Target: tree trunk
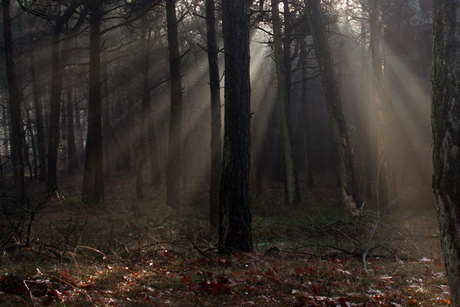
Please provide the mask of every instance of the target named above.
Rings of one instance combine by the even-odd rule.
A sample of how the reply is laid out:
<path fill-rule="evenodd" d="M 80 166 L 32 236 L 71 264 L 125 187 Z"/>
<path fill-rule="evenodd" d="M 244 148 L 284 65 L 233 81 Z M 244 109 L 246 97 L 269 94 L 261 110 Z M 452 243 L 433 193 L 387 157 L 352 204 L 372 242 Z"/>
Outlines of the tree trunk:
<path fill-rule="evenodd" d="M 305 151 L 304 155 L 305 159 L 305 169 L 306 183 L 307 187 L 314 187 L 314 181 L 312 168 L 311 161 L 311 126 L 310 109 L 308 91 L 308 75 L 307 64 L 308 66 L 307 57 L 307 47 L 305 41 L 305 39 L 301 39 L 300 48 L 301 69 L 302 77 L 301 86 L 302 98 L 304 105 L 305 114 L 304 123 L 305 134 L 304 145 Z"/>
<path fill-rule="evenodd" d="M 51 60 L 52 58 L 52 66 L 51 85 L 50 104 L 49 132 L 47 160 L 46 187 L 47 192 L 53 191 L 57 186 L 57 163 L 59 146 L 60 132 L 61 97 L 63 77 L 63 69 L 61 61 L 60 46 L 60 42 L 61 26 L 55 26 L 53 30 L 52 49 Z"/>
<path fill-rule="evenodd" d="M 73 15 L 79 4 L 75 2 L 62 13 L 56 21 L 53 27 L 52 50 L 51 58 L 52 64 L 51 87 L 50 99 L 49 132 L 47 160 L 47 171 L 45 180 L 46 184 L 46 190 L 49 192 L 53 191 L 57 186 L 57 162 L 59 150 L 60 132 L 61 100 L 65 65 L 70 51 L 70 42 L 66 42 L 64 50 L 60 52 L 61 33 L 64 26 Z M 76 26 L 81 26 L 81 20 Z"/>
<path fill-rule="evenodd" d="M 167 26 L 168 30 L 169 54 L 171 93 L 170 121 L 169 128 L 168 154 L 167 161 L 167 205 L 174 209 L 180 208 L 181 202 L 181 196 L 182 164 L 182 134 L 181 130 L 182 120 L 182 84 L 180 72 L 181 58 L 179 50 L 178 33 L 178 24 L 176 16 L 175 4 L 176 0 L 166 0 Z"/>
<path fill-rule="evenodd" d="M 39 178 L 38 176 L 40 182 L 45 182 L 46 174 L 46 137 L 43 114 L 42 96 L 39 81 L 36 70 L 35 65 L 35 56 L 33 52 L 29 56 L 30 63 L 31 83 L 32 83 L 34 103 L 35 123 L 36 128 L 37 132 L 37 140 L 39 168 Z"/>
<path fill-rule="evenodd" d="M 222 145 L 221 136 L 221 112 L 220 89 L 220 80 L 218 62 L 218 47 L 216 37 L 216 28 L 215 7 L 214 0 L 206 0 L 206 12 L 208 57 L 210 85 L 211 99 L 211 154 L 210 187 L 210 224 L 214 227 L 218 227 L 219 219 L 219 198 L 220 182 L 222 158 L 221 149 Z"/>
<path fill-rule="evenodd" d="M 8 94 L 9 96 L 8 104 L 10 111 L 9 113 L 11 121 L 11 139 L 13 159 L 15 186 L 15 201 L 21 206 L 28 206 L 28 196 L 24 173 L 24 163 L 23 154 L 24 134 L 23 127 L 21 123 L 21 111 L 18 82 L 14 60 L 13 42 L 11 26 L 10 5 L 10 0 L 2 0 L 3 26 L 4 42 L 6 73 L 7 71 Z"/>
<path fill-rule="evenodd" d="M 354 158 L 348 133 L 348 127 L 346 123 L 342 108 L 342 104 L 336 74 L 334 70 L 332 57 L 325 27 L 324 17 L 319 0 L 304 0 L 308 11 L 308 18 L 312 32 L 316 56 L 319 64 L 321 77 L 326 99 L 326 102 L 332 126 L 335 145 L 337 153 L 338 167 L 343 199 L 345 204 L 345 210 L 352 215 L 358 215 L 361 204 L 361 197 L 358 183 Z"/>
<path fill-rule="evenodd" d="M 361 61 L 360 78 L 360 96 L 364 98 L 361 99 L 361 111 L 357 117 L 357 123 L 359 134 L 362 156 L 362 165 L 363 165 L 361 174 L 364 187 L 362 187 L 362 195 L 368 200 L 372 199 L 373 170 L 371 165 L 373 142 L 371 142 L 371 133 L 369 127 L 370 123 L 369 118 L 371 117 L 365 115 L 370 113 L 370 107 L 365 98 L 368 94 L 369 83 L 368 76 L 370 74 L 369 69 L 369 64 L 365 60 Z M 363 8 L 360 15 L 362 19 L 360 23 L 361 29 L 361 34 L 364 38 L 366 34 L 367 28 L 365 25 L 364 17 L 366 13 Z M 362 59 L 366 59 L 367 49 L 363 43 L 360 49 Z"/>
<path fill-rule="evenodd" d="M 149 82 L 149 68 L 150 64 L 149 57 L 149 51 L 148 44 L 150 37 L 150 33 L 149 35 L 144 27 L 141 40 L 143 40 L 142 49 L 143 54 L 141 56 L 143 78 L 143 89 L 142 98 L 141 115 L 140 134 L 138 142 L 138 154 L 136 174 L 136 193 L 137 199 L 143 199 L 143 177 L 144 155 L 145 133 L 148 108 L 151 103 L 150 101 Z"/>
<path fill-rule="evenodd" d="M 111 123 L 110 113 L 111 101 L 109 98 L 108 77 L 108 64 L 107 57 L 105 53 L 101 53 L 101 96 L 102 118 L 102 124 L 103 146 L 104 168 L 104 174 L 105 178 L 110 177 L 110 171 L 112 164 L 112 157 L 113 153 L 112 148 L 112 135 L 113 131 Z"/>
<path fill-rule="evenodd" d="M 156 185 L 160 185 L 162 181 L 161 177 L 161 173 L 159 163 L 159 156 L 156 135 L 155 123 L 153 119 L 153 109 L 151 96 L 150 91 L 151 91 L 150 84 L 150 54 L 152 41 L 151 32 L 146 33 L 145 46 L 144 62 L 146 63 L 145 71 L 144 90 L 146 97 L 146 113 L 148 116 L 147 128 L 149 153 L 150 153 L 150 164 L 151 184 L 155 186 Z M 148 27 L 148 23 L 146 19 L 145 27 Z"/>
<path fill-rule="evenodd" d="M 384 208 L 388 206 L 388 191 L 387 168 L 387 160 L 386 147 L 387 141 L 385 136 L 389 133 L 385 126 L 387 121 L 386 116 L 385 103 L 383 95 L 383 70 L 382 68 L 384 64 L 380 55 L 379 42 L 381 36 L 380 23 L 380 0 L 372 0 L 372 7 L 370 13 L 370 44 L 372 68 L 373 75 L 372 82 L 373 86 L 374 102 L 377 114 L 376 113 L 377 136 L 378 162 L 377 179 L 377 199 L 379 206 Z"/>
<path fill-rule="evenodd" d="M 90 58 L 89 92 L 88 125 L 85 164 L 82 192 L 82 200 L 86 203 L 93 203 L 95 204 L 104 202 L 104 187 L 103 164 L 102 127 L 101 85 L 101 70 L 100 23 L 102 15 L 102 5 L 101 0 L 89 0 L 90 16 Z"/>
<path fill-rule="evenodd" d="M 151 166 L 150 164 L 151 182 L 153 186 L 162 184 L 161 173 L 159 163 L 158 144 L 157 144 L 155 124 L 153 120 L 151 99 L 149 98 L 147 108 L 147 113 L 150 117 L 147 125 L 148 133 L 148 141 L 150 156 L 150 160 Z"/>
<path fill-rule="evenodd" d="M 27 166 L 28 164 L 30 177 L 37 177 L 37 172 L 38 168 L 37 166 L 36 141 L 35 135 L 31 118 L 30 113 L 30 111 L 26 110 L 26 115 L 27 123 L 26 130 L 28 133 L 28 138 L 30 142 L 30 146 L 27 142 L 27 136 L 25 136 L 24 153 L 24 157 L 25 163 Z M 32 152 L 33 161 L 33 165 L 31 165 L 30 160 L 30 152 Z"/>
<path fill-rule="evenodd" d="M 67 170 L 70 175 L 74 175 L 76 170 L 78 170 L 78 163 L 76 147 L 75 140 L 74 115 L 74 107 L 72 101 L 72 88 L 70 84 L 66 91 L 67 97 L 67 151 L 68 149 L 67 155 L 68 161 Z"/>
<path fill-rule="evenodd" d="M 278 6 L 279 2 L 278 0 L 272 0 L 272 13 L 274 37 L 275 58 L 278 84 L 278 89 L 280 105 L 281 131 L 284 153 L 284 159 L 287 194 L 287 203 L 290 205 L 297 205 L 300 201 L 300 194 L 297 174 L 295 169 L 289 120 L 289 100 L 288 89 L 286 79 L 285 63 L 283 59 L 281 25 Z"/>
<path fill-rule="evenodd" d="M 249 65 L 250 61 L 249 48 L 249 0 L 223 0 L 222 3 L 225 58 L 225 120 L 222 170 L 219 215 L 219 252 L 224 253 L 230 253 L 238 251 L 251 252 L 253 248 L 251 229 L 250 197 L 249 190 L 250 162 L 250 88 Z"/>
<path fill-rule="evenodd" d="M 458 55 L 460 51 L 460 35 L 458 31 L 458 25 L 460 21 L 459 5 L 457 1 L 451 0 L 444 1 L 434 1 L 434 15 L 433 20 L 434 32 L 434 40 L 432 74 L 432 137 L 433 179 L 432 177 L 433 192 L 436 200 L 441 236 L 441 241 L 451 297 L 451 306 L 460 306 L 460 188 L 460 85 L 458 81 L 460 77 L 460 65 Z"/>

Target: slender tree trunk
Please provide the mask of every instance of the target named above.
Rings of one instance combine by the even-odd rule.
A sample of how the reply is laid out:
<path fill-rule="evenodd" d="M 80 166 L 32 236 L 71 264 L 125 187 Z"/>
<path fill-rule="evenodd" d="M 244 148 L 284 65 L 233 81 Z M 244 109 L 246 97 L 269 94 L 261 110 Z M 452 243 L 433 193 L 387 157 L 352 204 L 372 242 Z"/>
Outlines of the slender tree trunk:
<path fill-rule="evenodd" d="M 30 136 L 31 144 L 31 148 L 33 160 L 33 164 L 31 173 L 31 177 L 32 177 L 36 180 L 38 179 L 39 175 L 39 169 L 38 150 L 36 134 L 36 128 L 34 131 L 33 124 L 33 123 L 31 119 L 30 113 L 27 113 L 28 125 L 28 129 Z"/>
<path fill-rule="evenodd" d="M 220 89 L 220 80 L 218 62 L 218 47 L 216 37 L 216 29 L 215 6 L 214 0 L 206 0 L 206 12 L 208 57 L 211 100 L 211 159 L 210 182 L 210 224 L 214 227 L 218 227 L 219 219 L 219 198 L 220 182 L 222 158 L 221 152 L 222 148 L 221 133 L 221 112 Z"/>
<path fill-rule="evenodd" d="M 251 227 L 250 197 L 249 190 L 250 164 L 250 85 L 249 66 L 250 62 L 249 43 L 249 0 L 222 0 L 224 45 L 225 51 L 225 123 L 221 185 L 219 215 L 219 252 L 224 253 L 230 253 L 238 251 L 249 252 L 253 250 Z"/>
<path fill-rule="evenodd" d="M 144 92 L 146 96 L 146 100 L 145 101 L 146 105 L 147 123 L 148 144 L 150 156 L 150 167 L 151 181 L 152 185 L 160 185 L 162 181 L 161 177 L 161 173 L 159 163 L 158 144 L 157 146 L 155 123 L 153 119 L 153 109 L 151 96 L 150 79 L 150 53 L 152 41 L 151 32 L 146 33 L 144 58 L 145 68 L 146 69 L 144 77 Z M 145 26 L 148 27 L 148 23 L 146 20 Z"/>
<path fill-rule="evenodd" d="M 88 119 L 88 127 L 86 149 L 85 166 L 83 179 L 82 198 L 85 203 L 104 203 L 104 186 L 103 163 L 102 128 L 101 83 L 101 68 L 100 23 L 102 15 L 102 4 L 101 0 L 89 0 L 90 12 L 90 55 L 89 96 Z"/>
<path fill-rule="evenodd" d="M 36 146 L 36 142 L 32 121 L 30 115 L 30 111 L 26 110 L 26 114 L 27 122 L 26 130 L 28 133 L 30 145 L 30 147 L 27 143 L 27 135 L 25 136 L 24 151 L 24 156 L 25 164 L 27 164 L 29 168 L 29 173 L 31 178 L 33 177 L 37 177 L 37 161 Z M 33 161 L 33 165 L 31 165 L 30 158 L 30 152 L 32 152 Z"/>
<path fill-rule="evenodd" d="M 458 55 L 460 51 L 460 34 L 457 27 L 460 22 L 460 6 L 458 1 L 450 0 L 443 1 L 433 1 L 434 8 L 433 23 L 434 40 L 432 74 L 432 138 L 433 179 L 432 177 L 433 192 L 435 197 L 441 235 L 441 241 L 450 294 L 451 306 L 460 306 L 460 178 L 460 82 L 460 64 Z"/>
<path fill-rule="evenodd" d="M 171 106 L 170 113 L 169 136 L 167 164 L 167 205 L 174 209 L 180 208 L 181 202 L 181 196 L 182 166 L 182 133 L 181 129 L 182 121 L 182 84 L 180 72 L 181 58 L 179 50 L 178 33 L 178 24 L 176 16 L 175 4 L 176 0 L 166 0 L 167 25 L 168 31 L 169 53 L 171 93 Z"/>
<path fill-rule="evenodd" d="M 136 175 L 136 195 L 137 199 L 144 199 L 143 190 L 143 177 L 144 157 L 145 131 L 146 115 L 145 98 L 143 96 L 142 106 L 141 123 L 139 129 L 140 129 L 140 133 L 138 141 L 137 152 Z M 145 96 L 145 92 L 144 95 Z"/>
<path fill-rule="evenodd" d="M 70 51 L 70 41 L 67 41 L 64 46 L 64 50 L 60 52 L 61 33 L 64 26 L 73 15 L 79 4 L 74 1 L 59 17 L 53 27 L 52 50 L 51 56 L 52 66 L 50 104 L 48 149 L 47 158 L 47 171 L 45 180 L 46 184 L 46 190 L 49 192 L 53 191 L 57 186 L 57 163 L 59 150 L 60 132 L 61 100 L 65 65 L 67 61 Z M 83 18 L 77 23 L 77 27 L 81 25 Z"/>
<path fill-rule="evenodd" d="M 288 93 L 287 94 L 288 88 L 286 81 L 286 77 L 285 64 L 283 58 L 282 42 L 281 25 L 278 6 L 279 2 L 278 0 L 272 0 L 272 7 L 275 55 L 276 68 L 278 83 L 278 89 L 280 105 L 281 129 L 284 153 L 284 160 L 286 181 L 287 193 L 287 203 L 290 205 L 297 205 L 300 201 L 300 194 L 297 173 L 295 169 L 289 120 Z"/>
<path fill-rule="evenodd" d="M 37 139 L 39 170 L 39 178 L 38 176 L 40 182 L 45 182 L 46 174 L 46 136 L 43 115 L 43 111 L 42 98 L 40 86 L 35 66 L 36 66 L 34 53 L 32 52 L 29 57 L 30 63 L 31 83 L 32 83 L 34 103 L 35 122 L 37 133 Z"/>
<path fill-rule="evenodd" d="M 66 91 L 67 97 L 67 148 L 68 152 L 67 153 L 68 163 L 67 168 L 69 175 L 74 175 L 76 170 L 78 170 L 78 163 L 76 147 L 75 140 L 74 115 L 74 108 L 72 100 L 72 87 L 69 85 Z"/>
<path fill-rule="evenodd" d="M 50 102 L 49 133 L 47 159 L 46 190 L 49 192 L 53 191 L 57 186 L 57 164 L 60 135 L 60 125 L 61 103 L 61 97 L 63 77 L 63 69 L 61 61 L 60 46 L 60 42 L 61 26 L 55 26 L 53 30 L 52 49 L 51 57 L 52 61 L 51 89 Z"/>
<path fill-rule="evenodd" d="M 153 120 L 152 111 L 153 113 L 151 100 L 150 98 L 147 107 L 147 113 L 149 116 L 148 125 L 147 123 L 148 133 L 148 141 L 150 156 L 150 160 L 151 166 L 150 164 L 151 181 L 152 185 L 160 185 L 162 181 L 161 177 L 161 173 L 159 163 L 158 144 L 157 144 L 155 124 Z"/>
<path fill-rule="evenodd" d="M 128 163 L 128 171 L 130 174 L 134 168 L 135 170 L 135 163 L 136 165 L 135 156 L 135 152 L 134 133 L 132 125 L 134 116 L 133 106 L 134 102 L 132 96 L 128 95 L 127 117 L 127 129 L 128 141 L 127 139 L 128 147 L 127 161 Z"/>
<path fill-rule="evenodd" d="M 380 23 L 380 0 L 372 0 L 372 7 L 370 13 L 370 43 L 371 57 L 373 77 L 372 82 L 373 86 L 374 102 L 377 112 L 376 116 L 377 132 L 378 163 L 377 180 L 377 199 L 380 206 L 384 207 L 388 207 L 388 191 L 387 168 L 386 146 L 387 142 L 385 135 L 389 132 L 385 126 L 387 121 L 386 116 L 385 103 L 383 95 L 383 70 L 382 68 L 384 64 L 380 53 L 379 42 L 381 36 Z"/>
<path fill-rule="evenodd" d="M 6 70 L 7 74 L 8 92 L 9 97 L 8 104 L 10 111 L 9 113 L 11 122 L 11 139 L 13 158 L 15 185 L 15 199 L 18 204 L 22 206 L 28 206 L 28 196 L 24 173 L 23 145 L 24 139 L 24 134 L 23 127 L 21 123 L 21 106 L 18 83 L 14 59 L 13 43 L 11 26 L 10 5 L 10 0 L 2 0 L 3 25 L 5 60 Z"/>
<path fill-rule="evenodd" d="M 138 145 L 138 158 L 136 174 L 136 195 L 138 199 L 143 199 L 143 177 L 144 155 L 145 134 L 146 126 L 146 119 L 148 115 L 148 108 L 151 103 L 150 101 L 149 82 L 149 67 L 150 65 L 148 47 L 148 43 L 150 39 L 150 35 L 144 27 L 142 38 L 145 42 L 142 47 L 143 51 L 142 57 L 143 71 L 143 92 L 142 99 L 141 118 L 140 133 Z"/>
<path fill-rule="evenodd" d="M 292 34 L 291 23 L 291 15 L 289 3 L 291 1 L 285 0 L 277 0 L 278 5 L 281 1 L 283 3 L 284 13 L 284 37 L 281 33 L 281 20 L 280 22 L 280 37 L 283 46 L 281 54 L 283 54 L 282 59 L 283 61 L 286 86 L 286 97 L 288 116 L 290 113 L 291 98 L 292 82 L 292 70 L 291 66 L 292 62 L 291 53 Z M 280 19 L 279 16 L 279 7 L 278 10 L 278 19 Z"/>
<path fill-rule="evenodd" d="M 358 215 L 361 204 L 361 199 L 355 163 L 348 133 L 348 129 L 343 112 L 341 98 L 336 74 L 334 70 L 332 56 L 327 36 L 323 14 L 319 0 L 304 0 L 308 11 L 308 17 L 313 36 L 315 51 L 318 61 L 329 114 L 330 116 L 338 159 L 338 170 L 341 186 L 343 199 L 345 204 L 345 210 L 352 215 Z"/>
<path fill-rule="evenodd" d="M 360 94 L 362 98 L 361 108 L 361 112 L 358 116 L 358 124 L 360 135 L 363 160 L 362 181 L 364 185 L 363 190 L 363 194 L 366 199 L 372 199 L 372 183 L 373 173 L 371 160 L 372 154 L 371 154 L 373 146 L 371 141 L 371 133 L 369 127 L 369 116 L 365 116 L 370 113 L 370 107 L 365 98 L 368 94 L 369 83 L 368 76 L 370 74 L 369 69 L 369 64 L 365 60 L 361 61 Z M 365 14 L 364 9 L 361 12 L 361 35 L 366 35 L 367 27 L 366 29 L 364 18 Z M 362 59 L 366 59 L 367 48 L 363 43 L 360 51 Z"/>
<path fill-rule="evenodd" d="M 301 39 L 300 48 L 301 69 L 302 77 L 301 85 L 302 99 L 304 104 L 305 114 L 304 124 L 305 134 L 304 146 L 305 150 L 304 156 L 305 160 L 306 183 L 307 187 L 314 187 L 314 181 L 312 168 L 311 161 L 311 126 L 310 109 L 308 91 L 308 73 L 307 64 L 308 66 L 307 57 L 307 47 L 305 41 L 305 39 Z"/>
<path fill-rule="evenodd" d="M 113 130 L 112 129 L 110 114 L 111 105 L 109 97 L 108 78 L 108 67 L 107 58 L 104 53 L 101 53 L 101 95 L 102 117 L 103 117 L 102 122 L 103 147 L 104 167 L 104 175 L 106 178 L 110 177 L 110 171 L 112 164 L 112 138 L 111 138 Z"/>

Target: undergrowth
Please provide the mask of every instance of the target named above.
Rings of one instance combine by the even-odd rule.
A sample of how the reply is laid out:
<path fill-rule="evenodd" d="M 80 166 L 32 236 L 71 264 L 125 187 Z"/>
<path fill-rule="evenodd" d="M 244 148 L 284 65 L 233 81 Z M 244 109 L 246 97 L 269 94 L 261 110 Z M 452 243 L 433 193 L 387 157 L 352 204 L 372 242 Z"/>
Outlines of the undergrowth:
<path fill-rule="evenodd" d="M 259 306 L 440 306 L 448 304 L 448 293 L 440 255 L 439 242 L 434 210 L 428 208 L 410 212 L 403 209 L 411 199 L 402 201 L 390 213 L 378 212 L 370 206 L 366 207 L 361 218 L 349 221 L 343 214 L 340 193 L 332 184 L 320 183 L 314 188 L 303 188 L 303 204 L 292 208 L 283 204 L 284 191 L 280 185 L 270 183 L 262 195 L 254 197 L 252 203 L 253 221 L 254 253 L 223 256 L 217 254 L 217 231 L 208 227 L 207 188 L 203 187 L 179 210 L 175 211 L 166 206 L 164 188 L 145 186 L 146 196 L 144 200 L 135 200 L 131 182 L 108 181 L 107 201 L 103 206 L 90 207 L 83 205 L 74 192 L 78 189 L 77 178 L 69 178 L 60 190 L 50 196 L 40 193 L 41 186 L 31 187 L 37 190 L 30 210 L 24 214 L 12 214 L 14 206 L 6 200 L 2 200 L 0 253 L 0 306 L 36 306 L 41 305 L 64 306 Z"/>

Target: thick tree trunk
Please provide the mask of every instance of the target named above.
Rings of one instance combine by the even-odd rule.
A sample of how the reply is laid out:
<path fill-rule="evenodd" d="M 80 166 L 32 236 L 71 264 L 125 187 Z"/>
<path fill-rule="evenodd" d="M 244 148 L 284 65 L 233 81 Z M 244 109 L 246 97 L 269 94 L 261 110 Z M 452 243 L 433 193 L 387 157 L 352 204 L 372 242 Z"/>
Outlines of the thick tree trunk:
<path fill-rule="evenodd" d="M 377 200 L 379 205 L 384 208 L 388 206 L 388 191 L 387 168 L 387 161 L 388 161 L 386 149 L 387 140 L 385 136 L 389 133 L 385 126 L 387 121 L 386 116 L 386 109 L 383 92 L 383 70 L 382 68 L 384 64 L 380 53 L 379 42 L 381 36 L 380 23 L 380 0 L 372 0 L 372 7 L 370 13 L 370 44 L 372 68 L 373 76 L 372 80 L 373 88 L 374 102 L 376 110 L 377 138 L 378 160 L 377 183 Z"/>
<path fill-rule="evenodd" d="M 329 114 L 333 130 L 334 140 L 338 159 L 338 174 L 340 178 L 343 199 L 345 204 L 345 210 L 352 215 L 358 215 L 361 204 L 361 199 L 354 158 L 348 132 L 348 127 L 346 123 L 342 108 L 342 104 L 336 74 L 334 70 L 332 57 L 325 27 L 324 17 L 319 0 L 305 0 L 308 12 L 308 17 L 313 36 L 315 51 L 318 61 Z"/>
<path fill-rule="evenodd" d="M 90 56 L 89 95 L 88 120 L 88 126 L 85 163 L 82 192 L 82 200 L 86 203 L 92 203 L 96 204 L 104 202 L 104 186 L 103 163 L 102 128 L 101 84 L 101 71 L 100 22 L 102 15 L 102 5 L 101 0 L 89 0 L 90 12 Z"/>
<path fill-rule="evenodd" d="M 249 190 L 250 162 L 250 88 L 249 65 L 250 61 L 249 48 L 249 0 L 222 0 L 224 46 L 225 50 L 225 121 L 222 170 L 219 215 L 219 252 L 224 253 L 231 253 L 236 251 L 251 252 L 253 248 L 251 229 L 250 197 Z"/>
<path fill-rule="evenodd" d="M 206 0 L 206 12 L 208 57 L 211 99 L 211 153 L 210 186 L 210 222 L 211 226 L 218 227 L 219 219 L 219 198 L 220 182 L 222 158 L 221 149 L 222 151 L 221 130 L 221 112 L 220 89 L 220 80 L 218 62 L 218 47 L 216 37 L 216 29 L 215 6 L 214 0 Z"/>
<path fill-rule="evenodd" d="M 11 25 L 10 6 L 10 0 L 2 0 L 3 26 L 4 42 L 6 73 L 7 71 L 8 94 L 9 96 L 8 104 L 11 123 L 11 139 L 13 159 L 15 186 L 15 201 L 21 206 L 28 206 L 28 196 L 24 173 L 24 160 L 23 155 L 24 133 L 21 121 L 21 109 L 18 83 L 14 61 L 13 44 Z"/>
<path fill-rule="evenodd" d="M 175 4 L 176 0 L 166 0 L 166 8 L 167 20 L 169 51 L 170 77 L 171 89 L 171 100 L 169 133 L 167 166 L 167 205 L 174 209 L 180 208 L 181 202 L 182 162 L 182 131 L 181 127 L 182 123 L 182 84 L 180 72 L 181 58 L 179 50 L 178 33 L 178 24 L 176 15 Z"/>
<path fill-rule="evenodd" d="M 441 241 L 451 297 L 451 306 L 460 306 L 460 149 L 460 64 L 459 60 L 460 46 L 460 34 L 457 27 L 460 22 L 460 6 L 457 1 L 451 0 L 444 1 L 434 1 L 434 40 L 432 74 L 432 135 L 433 175 L 432 182 L 434 195 L 436 200 L 441 236 Z"/>
<path fill-rule="evenodd" d="M 34 103 L 35 123 L 37 134 L 38 160 L 39 175 L 38 177 L 40 182 L 45 182 L 46 174 L 46 137 L 43 114 L 42 96 L 39 81 L 36 70 L 35 65 L 35 56 L 33 52 L 29 56 L 30 63 L 31 83 L 32 83 Z"/>
<path fill-rule="evenodd" d="M 288 205 L 297 205 L 300 201 L 300 194 L 297 173 L 294 164 L 294 160 L 289 120 L 289 96 L 288 92 L 289 88 L 286 79 L 285 63 L 283 59 L 281 25 L 278 6 L 279 2 L 278 0 L 272 0 L 272 13 L 273 23 L 274 39 L 275 57 L 278 85 L 278 89 L 280 105 L 281 131 L 284 153 L 284 161 L 286 182 L 287 198 Z"/>

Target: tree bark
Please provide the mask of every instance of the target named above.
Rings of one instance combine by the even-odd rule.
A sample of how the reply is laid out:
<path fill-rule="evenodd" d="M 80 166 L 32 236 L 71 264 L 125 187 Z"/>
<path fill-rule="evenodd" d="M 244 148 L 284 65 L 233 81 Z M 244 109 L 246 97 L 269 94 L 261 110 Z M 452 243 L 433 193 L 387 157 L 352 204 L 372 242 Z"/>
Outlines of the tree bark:
<path fill-rule="evenodd" d="M 250 86 L 249 65 L 250 61 L 249 48 L 249 0 L 222 0 L 224 46 L 225 52 L 225 120 L 223 154 L 219 215 L 219 252 L 224 253 L 230 253 L 238 251 L 251 252 L 253 248 L 251 229 L 250 197 L 249 190 L 250 162 Z"/>
<path fill-rule="evenodd" d="M 458 25 L 460 21 L 460 6 L 457 1 L 451 0 L 433 2 L 434 8 L 433 26 L 434 40 L 432 74 L 432 148 L 433 172 L 432 185 L 436 203 L 441 235 L 441 242 L 451 297 L 451 306 L 460 306 L 460 187 L 460 82 L 460 56 L 460 35 L 458 31 Z"/>
<path fill-rule="evenodd" d="M 211 158 L 210 181 L 210 224 L 214 227 L 218 227 L 219 221 L 219 198 L 220 182 L 222 158 L 221 149 L 222 145 L 221 136 L 221 111 L 220 88 L 220 80 L 218 62 L 218 47 L 216 37 L 216 28 L 215 5 L 214 0 L 206 0 L 206 11 L 208 60 L 211 98 Z"/>
<path fill-rule="evenodd" d="M 281 31 L 281 25 L 278 6 L 279 2 L 278 0 L 272 0 L 272 11 L 275 57 L 278 85 L 278 93 L 280 105 L 281 131 L 283 146 L 287 196 L 287 201 L 288 205 L 297 205 L 300 201 L 300 194 L 297 174 L 295 169 L 289 120 L 289 96 L 288 92 L 290 87 L 287 83 L 286 76 L 286 64 L 283 58 L 282 36 Z"/>
<path fill-rule="evenodd" d="M 89 92 L 88 125 L 85 164 L 82 192 L 82 200 L 86 203 L 91 203 L 96 204 L 104 202 L 104 186 L 103 163 L 102 128 L 101 76 L 101 48 L 100 43 L 101 39 L 100 30 L 100 23 L 102 15 L 102 4 L 101 0 L 89 0 L 90 16 L 90 57 Z"/>
<path fill-rule="evenodd" d="M 7 73 L 8 93 L 9 97 L 8 103 L 11 122 L 11 139 L 13 159 L 15 186 L 15 201 L 21 206 L 28 206 L 28 199 L 27 188 L 25 180 L 24 169 L 23 147 L 24 141 L 24 133 L 21 121 L 21 105 L 19 91 L 18 82 L 14 60 L 14 54 L 12 32 L 11 27 L 10 4 L 9 0 L 2 0 L 3 26 L 6 71 Z"/>
<path fill-rule="evenodd" d="M 323 14 L 319 0 L 304 0 L 308 11 L 308 17 L 313 37 L 315 52 L 320 69 L 321 78 L 333 131 L 334 140 L 337 154 L 338 174 L 339 174 L 343 198 L 346 212 L 352 215 L 358 215 L 361 204 L 361 199 L 355 163 L 348 133 L 348 127 L 343 112 L 341 98 L 336 74 L 334 70 L 332 56 L 327 36 Z"/>
<path fill-rule="evenodd" d="M 166 0 L 166 8 L 168 33 L 169 61 L 170 69 L 171 101 L 168 148 L 167 167 L 167 205 L 174 209 L 180 208 L 181 202 L 181 192 L 182 170 L 182 131 L 181 127 L 182 123 L 182 84 L 180 72 L 181 58 L 179 50 L 178 31 L 178 24 L 176 16 L 175 4 L 176 0 Z"/>

